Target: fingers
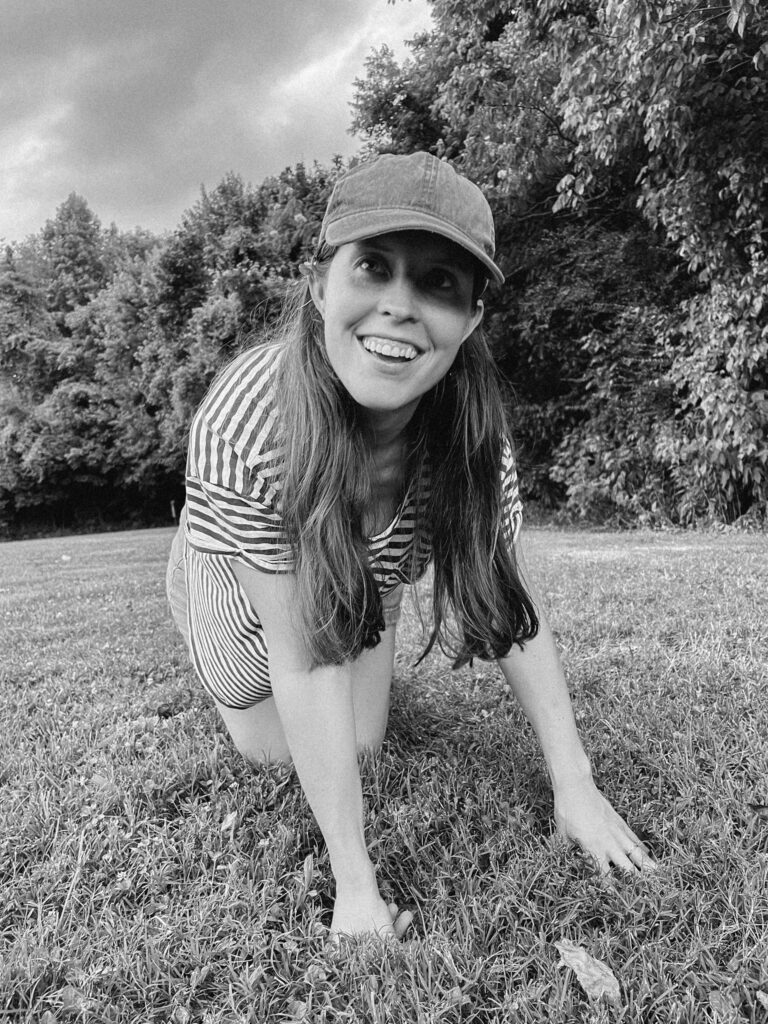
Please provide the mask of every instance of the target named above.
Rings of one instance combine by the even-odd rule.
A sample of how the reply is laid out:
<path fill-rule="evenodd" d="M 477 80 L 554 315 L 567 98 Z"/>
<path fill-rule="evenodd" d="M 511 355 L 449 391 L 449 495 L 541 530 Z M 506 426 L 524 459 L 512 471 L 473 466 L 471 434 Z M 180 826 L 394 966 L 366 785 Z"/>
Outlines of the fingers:
<path fill-rule="evenodd" d="M 657 870 L 657 866 L 651 857 L 648 848 L 632 833 L 621 837 L 621 841 L 610 854 L 605 857 L 604 862 L 600 866 L 603 873 L 609 870 L 608 863 L 609 861 L 622 871 L 628 874 L 635 874 Z"/>
<path fill-rule="evenodd" d="M 617 868 L 626 874 L 639 874 L 639 867 L 632 861 L 627 853 L 619 851 L 610 858 Z"/>
<path fill-rule="evenodd" d="M 402 940 L 413 922 L 413 914 L 407 911 L 403 913 L 395 924 L 395 933 L 398 940 Z"/>
<path fill-rule="evenodd" d="M 388 903 L 387 910 L 390 920 L 386 924 L 371 918 L 366 926 L 364 921 L 357 921 L 355 927 L 344 928 L 340 923 L 333 925 L 328 938 L 330 945 L 338 949 L 342 941 L 347 942 L 353 942 L 360 939 L 375 937 L 385 942 L 393 942 L 402 940 L 413 921 L 413 914 L 409 911 L 400 912 L 396 903 Z"/>
<path fill-rule="evenodd" d="M 396 932 L 395 928 L 391 925 L 385 925 L 375 930 L 364 930 L 348 932 L 344 931 L 330 932 L 327 942 L 334 948 L 339 949 L 343 943 L 354 943 L 361 940 L 364 941 L 372 938 L 381 940 L 385 942 L 395 942 L 399 937 Z"/>
<path fill-rule="evenodd" d="M 622 845 L 622 854 L 631 862 L 633 870 L 645 871 L 656 870 L 657 866 L 653 860 L 646 845 L 630 828 L 625 825 L 623 834 L 620 838 Z"/>
<path fill-rule="evenodd" d="M 611 864 L 624 873 L 635 875 L 644 872 L 656 871 L 658 866 L 652 858 L 648 849 L 631 831 L 623 832 L 619 835 L 607 836 L 602 841 L 581 839 L 576 840 L 584 856 L 603 877 L 611 873 Z"/>
<path fill-rule="evenodd" d="M 642 841 L 636 840 L 626 855 L 627 857 L 639 871 L 653 871 L 657 870 L 657 864 L 652 858 L 648 849 Z"/>
<path fill-rule="evenodd" d="M 388 905 L 392 917 L 394 933 L 394 937 L 399 940 L 402 939 L 413 921 L 413 914 L 409 911 L 404 911 L 398 914 L 398 907 L 394 902 Z"/>

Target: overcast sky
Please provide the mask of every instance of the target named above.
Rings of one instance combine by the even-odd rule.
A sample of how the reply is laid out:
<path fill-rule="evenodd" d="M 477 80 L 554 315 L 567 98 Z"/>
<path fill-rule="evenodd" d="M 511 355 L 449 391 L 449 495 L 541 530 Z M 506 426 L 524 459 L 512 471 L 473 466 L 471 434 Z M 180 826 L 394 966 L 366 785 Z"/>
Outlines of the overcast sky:
<path fill-rule="evenodd" d="M 408 53 L 403 42 L 430 25 L 427 0 L 216 0 L 3 0 L 0 36 L 0 239 L 19 240 L 38 230 L 73 190 L 83 195 L 105 226 L 114 221 L 121 228 L 171 229 L 198 196 L 201 184 L 213 188 L 230 169 L 255 184 L 298 160 L 327 162 L 335 153 L 352 154 L 360 143 L 348 134 L 353 79 L 363 76 L 365 56 L 386 42 L 400 57 Z"/>

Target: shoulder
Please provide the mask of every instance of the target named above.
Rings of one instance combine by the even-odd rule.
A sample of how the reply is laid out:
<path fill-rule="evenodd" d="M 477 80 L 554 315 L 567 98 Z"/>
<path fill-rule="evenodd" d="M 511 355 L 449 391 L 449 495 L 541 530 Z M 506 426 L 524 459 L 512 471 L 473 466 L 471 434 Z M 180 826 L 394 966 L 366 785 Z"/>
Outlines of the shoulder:
<path fill-rule="evenodd" d="M 190 447 L 194 448 L 204 444 L 211 435 L 228 446 L 246 461 L 264 449 L 271 439 L 277 415 L 276 400 L 276 377 L 281 350 L 277 345 L 262 344 L 252 347 L 235 358 L 215 379 L 193 419 L 190 435 Z"/>

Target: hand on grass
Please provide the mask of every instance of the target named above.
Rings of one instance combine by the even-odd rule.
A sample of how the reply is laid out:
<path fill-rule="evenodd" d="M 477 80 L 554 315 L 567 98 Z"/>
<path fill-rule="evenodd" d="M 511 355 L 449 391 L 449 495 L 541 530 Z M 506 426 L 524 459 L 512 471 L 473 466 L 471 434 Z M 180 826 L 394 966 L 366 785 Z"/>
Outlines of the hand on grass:
<path fill-rule="evenodd" d="M 413 915 L 408 911 L 400 911 L 395 903 L 386 904 L 376 891 L 375 893 L 341 893 L 337 894 L 330 931 L 331 940 L 337 944 L 340 938 L 377 937 L 389 941 L 402 939 L 413 920 Z"/>
<path fill-rule="evenodd" d="M 609 872 L 611 864 L 628 873 L 637 873 L 655 869 L 656 865 L 650 856 L 649 851 L 590 779 L 565 787 L 555 793 L 555 821 L 560 834 L 579 845 L 585 855 L 604 874 Z"/>

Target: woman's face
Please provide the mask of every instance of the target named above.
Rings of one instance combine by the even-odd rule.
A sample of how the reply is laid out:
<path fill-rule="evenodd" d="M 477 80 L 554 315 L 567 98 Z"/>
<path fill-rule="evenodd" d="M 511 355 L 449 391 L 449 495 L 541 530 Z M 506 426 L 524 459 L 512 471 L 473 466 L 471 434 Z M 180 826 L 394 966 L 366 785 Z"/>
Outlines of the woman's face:
<path fill-rule="evenodd" d="M 324 320 L 326 349 L 331 366 L 354 400 L 372 413 L 414 412 L 420 398 L 447 374 L 460 347 L 482 319 L 483 303 L 472 303 L 475 264 L 471 255 L 449 240 L 425 231 L 392 232 L 338 247 L 325 275 L 311 278 L 311 295 Z"/>

